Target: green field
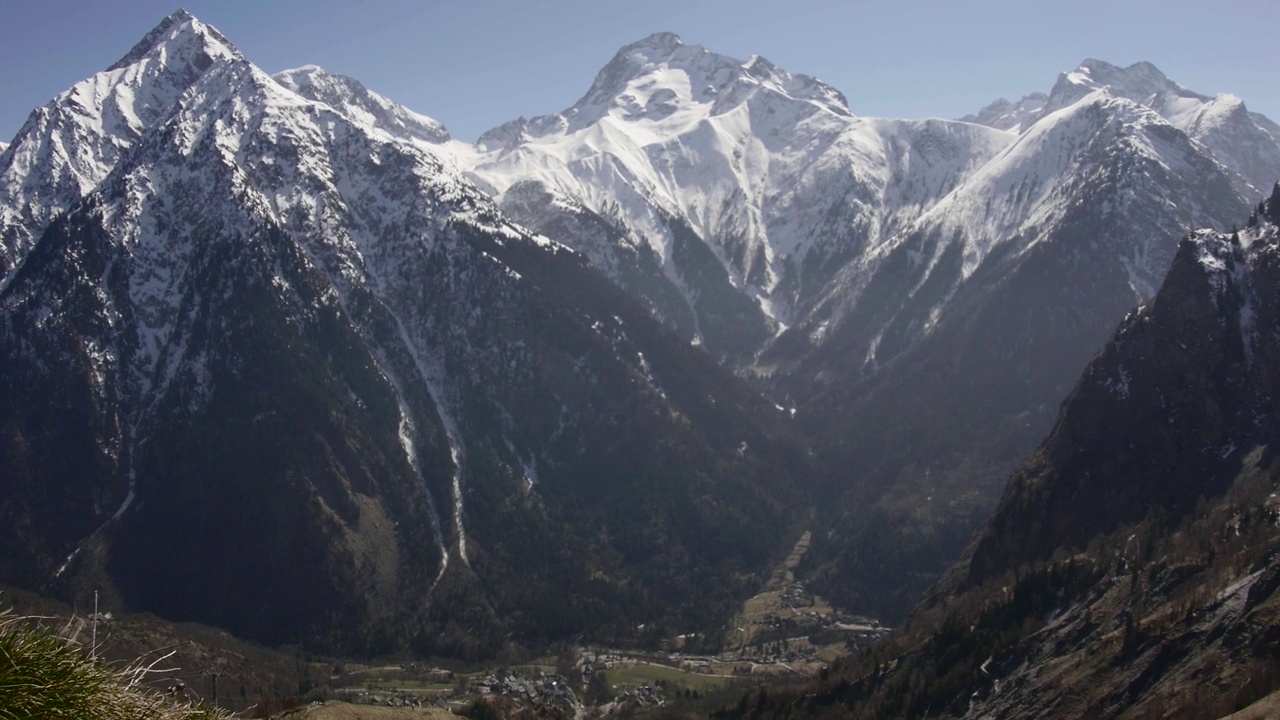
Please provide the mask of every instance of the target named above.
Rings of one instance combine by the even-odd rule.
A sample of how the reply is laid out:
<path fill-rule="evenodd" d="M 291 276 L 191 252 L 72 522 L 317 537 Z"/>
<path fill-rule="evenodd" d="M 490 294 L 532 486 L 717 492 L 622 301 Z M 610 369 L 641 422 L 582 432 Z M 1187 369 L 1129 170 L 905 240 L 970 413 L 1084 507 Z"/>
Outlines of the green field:
<path fill-rule="evenodd" d="M 383 690 L 400 690 L 420 692 L 451 693 L 455 688 L 455 683 L 447 683 L 431 682 L 420 680 L 404 679 L 406 680 L 380 680 L 370 681 L 354 686 Z"/>
<path fill-rule="evenodd" d="M 637 663 L 624 667 L 617 667 L 604 671 L 610 684 L 619 688 L 627 688 L 639 686 L 648 683 L 657 684 L 660 680 L 669 687 L 690 689 L 702 692 L 721 689 L 725 687 L 731 682 L 731 678 L 695 673 L 669 666 L 644 663 Z"/>

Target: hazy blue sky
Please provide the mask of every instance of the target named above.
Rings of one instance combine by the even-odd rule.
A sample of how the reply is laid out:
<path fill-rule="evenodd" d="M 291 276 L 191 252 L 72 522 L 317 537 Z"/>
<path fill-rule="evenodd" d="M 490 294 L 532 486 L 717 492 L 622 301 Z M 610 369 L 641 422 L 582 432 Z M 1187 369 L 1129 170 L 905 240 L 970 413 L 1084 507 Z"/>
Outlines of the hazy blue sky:
<path fill-rule="evenodd" d="M 184 7 L 223 32 L 252 61 L 271 72 L 310 63 L 356 77 L 372 89 L 445 123 L 457 138 L 472 140 L 485 129 L 520 115 L 532 116 L 569 107 L 587 88 L 595 74 L 621 46 L 660 30 L 674 31 L 687 42 L 742 59 L 757 53 L 790 71 L 815 75 L 843 91 L 856 115 L 903 117 L 960 117 L 1001 96 L 1013 99 L 1032 91 L 1048 91 L 1058 75 L 1090 56 L 1123 65 L 1149 59 L 1180 84 L 1204 94 L 1229 92 L 1243 97 L 1250 108 L 1280 121 L 1280 40 L 1280 3 L 1273 0 L 1093 0 L 982 2 L 783 0 L 393 0 L 283 2 L 210 2 L 191 0 Z M 0 138 L 11 138 L 31 110 L 75 82 L 110 65 L 176 6 L 176 0 L 0 0 Z"/>

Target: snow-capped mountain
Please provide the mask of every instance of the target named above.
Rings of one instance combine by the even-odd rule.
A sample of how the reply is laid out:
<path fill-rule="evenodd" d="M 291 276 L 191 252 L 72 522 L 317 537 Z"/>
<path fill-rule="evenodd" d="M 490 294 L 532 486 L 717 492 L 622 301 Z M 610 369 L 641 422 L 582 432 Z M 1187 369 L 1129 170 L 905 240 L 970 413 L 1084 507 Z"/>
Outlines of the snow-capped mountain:
<path fill-rule="evenodd" d="M 1225 168 L 1241 198 L 1231 204 L 1195 198 L 1160 223 L 1175 238 L 1192 220 L 1209 225 L 1225 222 L 1273 170 L 1261 158 L 1280 153 L 1280 142 L 1265 133 L 1266 120 L 1249 114 L 1250 142 L 1224 150 L 1222 139 L 1236 132 L 1213 120 L 1228 103 L 1188 93 L 1143 63 L 1125 71 L 1092 60 L 1060 79 L 1053 93 L 1027 95 L 1016 105 L 998 102 L 970 120 L 1023 133 L 991 132 L 963 122 L 866 119 L 853 116 L 842 96 L 819 81 L 783 71 L 759 58 L 739 62 L 663 32 L 621 49 L 578 103 L 556 115 L 511 122 L 481 136 L 470 170 L 516 220 L 582 251 L 672 327 L 758 374 L 781 377 L 835 334 L 887 257 L 921 233 L 966 236 L 962 276 L 967 279 L 997 244 L 1036 242 L 1037 228 L 1072 204 L 1071 194 L 1086 182 L 1078 174 L 1097 170 L 1076 155 L 1130 120 L 1152 127 L 1172 125 L 1201 146 L 1173 161 L 1219 175 L 1196 155 L 1209 155 Z M 1141 246 L 1122 250 L 1137 300 L 1148 298 L 1168 265 L 1172 240 L 1152 249 L 1148 234 L 1136 233 Z M 864 327 L 858 366 L 892 359 L 871 349 L 893 331 L 883 316 L 878 327 Z M 922 338 L 956 286 L 949 283 L 939 299 L 910 317 L 917 324 L 900 346 Z M 1114 101 L 1091 112 L 1109 123 L 1078 119 L 1091 92 Z M 912 295 L 925 276 L 914 272 L 902 292 Z M 1116 146 L 1107 161 L 1116 168 L 1128 150 Z M 1149 134 L 1133 150 L 1168 143 Z M 1158 119 L 1134 106 L 1145 104 L 1162 114 Z"/>
<path fill-rule="evenodd" d="M 130 607 L 214 623 L 263 640 L 369 652 L 404 646 L 465 656 L 497 651 L 510 637 L 538 641 L 584 632 L 602 637 L 718 626 L 782 542 L 782 496 L 805 461 L 779 433 L 780 412 L 650 318 L 573 252 L 515 225 L 416 134 L 433 123 L 398 111 L 361 114 L 376 97 L 308 70 L 288 73 L 284 85 L 255 67 L 214 30 L 181 11 L 166 19 L 122 61 L 38 110 L 5 158 L 14 269 L 0 293 L 0 463 L 11 475 L 0 489 L 0 574 L 6 581 L 69 591 L 100 586 Z M 702 597 L 696 608 L 672 599 Z"/>
<path fill-rule="evenodd" d="M 974 121 L 1016 131 L 1027 131 L 1042 117 L 1074 104 L 1091 93 L 1102 90 L 1115 97 L 1128 99 L 1152 109 L 1192 139 L 1203 144 L 1215 159 L 1238 176 L 1239 190 L 1248 197 L 1261 198 L 1280 175 L 1280 126 L 1264 116 L 1247 110 L 1243 100 L 1230 94 L 1221 94 L 1211 97 L 1187 89 L 1171 80 L 1152 64 L 1143 61 L 1123 68 L 1095 59 L 1087 59 L 1072 72 L 1061 73 L 1048 98 L 1034 94 L 1023 99 L 1042 98 L 1039 111 L 1026 112 L 1018 126 L 1011 125 L 1008 118 L 984 118 L 990 107 L 980 113 Z"/>
<path fill-rule="evenodd" d="M 928 302 L 908 316 L 916 337 L 923 337 L 945 311 L 946 300 L 998 249 L 996 260 L 1018 256 L 1054 235 L 1070 214 L 1081 212 L 1080 203 L 1090 203 L 1098 223 L 1104 224 L 1114 258 L 1124 266 L 1133 303 L 1149 298 L 1169 265 L 1176 237 L 1188 227 L 1225 226 L 1253 196 L 1243 180 L 1247 163 L 1234 162 L 1235 154 L 1215 153 L 1207 143 L 1211 136 L 1194 134 L 1205 125 L 1184 122 L 1191 113 L 1173 115 L 1173 95 L 1191 97 L 1148 64 L 1134 65 L 1132 74 L 1093 60 L 1081 67 L 1109 68 L 1126 81 L 1083 90 L 1079 73 L 1064 74 L 1040 111 L 1030 114 L 1019 138 L 930 208 L 909 227 L 886 243 L 889 257 L 902 246 L 924 255 L 925 272 L 910 272 L 918 289 L 942 284 L 941 301 Z M 882 257 L 854 265 L 843 282 L 849 288 L 830 293 L 831 312 L 822 307 L 806 321 L 810 335 L 820 344 L 873 278 Z M 857 356 L 872 364 L 882 363 L 883 339 L 895 335 L 892 324 L 862 328 Z M 937 264 L 953 239 L 959 242 L 959 282 L 938 277 Z M 1243 154 L 1256 158 L 1280 151 L 1280 142 L 1267 135 L 1260 138 L 1266 152 Z M 914 288 L 910 293 L 913 302 L 922 294 Z M 1133 99 L 1141 94 L 1149 101 L 1144 104 Z M 1100 78 L 1115 79 L 1112 74 L 1098 72 Z M 1280 177 L 1280 163 L 1271 172 Z"/>
<path fill-rule="evenodd" d="M 831 535 L 830 591 L 866 585 L 871 577 L 885 578 L 884 556 L 916 557 L 899 567 L 946 569 L 958 544 L 991 509 L 1009 471 L 1050 428 L 1058 402 L 1128 308 L 1149 298 L 1172 260 L 1178 236 L 1191 226 L 1225 227 L 1248 210 L 1232 176 L 1197 143 L 1145 106 L 1100 91 L 1043 117 L 1009 147 L 926 212 L 864 268 L 841 276 L 828 304 L 789 331 L 764 358 L 787 351 L 801 358 L 785 387 L 815 394 L 802 417 L 831 449 L 830 459 L 855 501 L 873 516 Z M 904 593 L 883 600 L 882 613 L 903 605 L 928 585 L 924 575 L 903 575 Z M 857 545 L 872 537 L 879 550 Z M 918 506 L 921 496 L 944 502 Z"/>
<path fill-rule="evenodd" d="M 1143 107 L 1100 91 L 1047 116 L 921 214 L 911 225 L 861 261 L 850 265 L 827 294 L 827 304 L 798 326 L 818 346 L 834 335 L 857 328 L 844 319 L 858 314 L 864 293 L 881 273 L 903 274 L 891 259 L 905 252 L 913 254 L 900 307 L 893 306 L 887 324 L 859 328 L 864 337 L 855 357 L 873 367 L 891 360 L 898 348 L 927 334 L 947 310 L 948 299 L 984 266 L 993 271 L 997 263 L 1020 258 L 1041 243 L 1050 242 L 1074 215 L 1093 214 L 1100 228 L 1105 227 L 1107 247 L 1099 260 L 1119 262 L 1127 276 L 1128 304 L 1149 298 L 1169 265 L 1176 236 L 1186 227 L 1221 224 L 1225 212 L 1241 210 L 1245 201 L 1232 191 L 1231 176 L 1182 133 L 1173 132 L 1162 118 Z M 885 338 L 896 336 L 896 341 L 885 347 Z M 933 287 L 933 298 L 920 291 Z"/>
<path fill-rule="evenodd" d="M 989 114 L 1008 111 L 1023 115 L 1020 137 L 920 215 L 913 224 L 885 242 L 886 248 L 915 244 L 922 235 L 964 239 L 960 274 L 968 279 L 996 246 L 1011 241 L 1014 256 L 1047 237 L 1072 205 L 1086 200 L 1081 192 L 1104 176 L 1114 176 L 1111 199 L 1096 194 L 1087 199 L 1103 203 L 1099 210 L 1123 221 L 1108 232 L 1130 278 L 1134 302 L 1149 298 L 1169 265 L 1174 239 L 1187 227 L 1224 226 L 1243 204 L 1259 197 L 1280 175 L 1280 147 L 1280 137 L 1269 133 L 1270 120 L 1244 111 L 1241 103 L 1225 95 L 1212 99 L 1186 91 L 1145 62 L 1124 70 L 1092 59 L 1075 72 L 1062 74 L 1051 95 L 1028 95 L 1014 111 L 995 103 Z M 874 254 L 849 269 L 843 282 L 851 289 L 829 294 L 832 307 L 848 306 L 882 260 Z M 1141 218 L 1119 214 L 1145 192 L 1153 198 L 1166 193 L 1165 183 L 1174 189 L 1162 206 L 1154 206 Z M 832 331 L 831 312 L 821 308 L 805 320 L 818 342 Z M 866 362 L 876 362 L 880 340 L 891 327 L 866 328 Z M 931 327 L 944 307 L 937 303 L 912 318 L 920 330 Z M 1151 167 L 1158 180 L 1121 176 L 1133 164 Z M 1225 176 L 1234 186 L 1234 193 L 1219 182 Z M 1233 109 L 1231 122 L 1222 119 L 1226 108 Z M 1158 226 L 1168 238 L 1147 231 Z M 1246 138 L 1236 144 L 1228 138 Z"/>
<path fill-rule="evenodd" d="M 1161 238 L 1160 231 L 1176 235 L 1184 227 L 1219 223 L 1225 210 L 1239 210 L 1243 201 L 1231 191 L 1230 177 L 1182 134 L 1169 132 L 1168 124 L 1153 112 L 1128 101 L 1098 92 L 1046 117 L 921 213 L 908 227 L 861 260 L 849 266 L 839 278 L 838 291 L 827 293 L 832 309 L 822 308 L 803 324 L 817 345 L 842 327 L 840 312 L 856 312 L 862 293 L 881 272 L 901 272 L 882 264 L 906 248 L 916 255 L 903 303 L 921 299 L 920 289 L 929 284 L 939 286 L 938 298 L 921 306 L 912 320 L 917 337 L 925 334 L 944 311 L 949 296 L 993 257 L 1019 256 L 1050 239 L 1079 202 L 1092 201 L 1100 222 L 1107 223 L 1111 254 L 1124 265 L 1133 303 L 1151 296 L 1172 258 L 1172 243 Z M 881 357 L 883 336 L 895 328 L 892 322 L 868 333 L 863 362 L 874 365 L 893 358 Z M 1165 200 L 1136 217 L 1136 205 L 1162 195 Z M 1133 170 L 1148 167 L 1149 177 Z"/>
<path fill-rule="evenodd" d="M 9 153 L 0 156 L 0 272 L 7 275 L 20 261 L 54 217 L 95 188 L 120 159 L 181 95 L 217 62 L 236 58 L 240 55 L 219 33 L 181 10 L 157 26 L 133 50 L 113 66 L 77 84 L 33 112 L 13 140 Z"/>
<path fill-rule="evenodd" d="M 871 248 L 1011 142 L 1012 136 L 973 125 L 940 121 L 867 120 L 854 117 L 840 93 L 814 78 L 785 72 L 758 56 L 742 62 L 684 42 L 664 32 L 623 48 L 601 72 L 581 100 L 557 115 L 511 122 L 481 136 L 472 172 L 517 219 L 548 233 L 558 215 L 539 202 L 539 216 L 521 216 L 525 193 L 545 193 L 556 205 L 590 212 L 608 224 L 627 250 L 651 253 L 663 273 L 648 280 L 650 287 L 673 284 L 693 316 L 691 321 L 659 315 L 718 353 L 741 361 L 802 315 L 823 291 L 835 269 Z M 607 249 L 582 248 L 602 267 L 623 265 Z M 572 235 L 552 235 L 577 248 Z"/>

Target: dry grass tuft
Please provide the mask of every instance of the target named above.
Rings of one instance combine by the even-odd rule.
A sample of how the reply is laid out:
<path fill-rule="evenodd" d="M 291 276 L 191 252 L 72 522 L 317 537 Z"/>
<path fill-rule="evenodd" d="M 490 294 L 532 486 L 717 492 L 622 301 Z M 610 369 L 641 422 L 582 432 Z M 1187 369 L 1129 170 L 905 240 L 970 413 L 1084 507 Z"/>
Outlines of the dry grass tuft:
<path fill-rule="evenodd" d="M 223 720 L 233 717 L 223 711 L 190 705 L 160 694 L 143 685 L 143 680 L 171 655 L 164 655 L 149 661 L 144 659 L 125 666 L 102 663 L 88 655 L 85 648 L 51 630 L 36 618 L 17 615 L 0 611 L 0 720 Z"/>

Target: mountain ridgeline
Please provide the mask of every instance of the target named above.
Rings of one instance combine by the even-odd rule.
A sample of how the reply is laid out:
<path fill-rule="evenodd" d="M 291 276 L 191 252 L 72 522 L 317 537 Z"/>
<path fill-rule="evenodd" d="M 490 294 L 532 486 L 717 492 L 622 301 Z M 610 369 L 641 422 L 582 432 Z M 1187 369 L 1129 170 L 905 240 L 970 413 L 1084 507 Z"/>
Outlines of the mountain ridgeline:
<path fill-rule="evenodd" d="M 75 598 L 101 589 L 112 603 L 221 626 L 247 638 L 354 654 L 406 651 L 472 658 L 574 638 L 621 645 L 695 634 L 712 647 L 742 600 L 758 591 L 803 530 L 813 531 L 797 577 L 841 607 L 896 623 L 944 572 L 910 627 L 920 639 L 1004 580 L 1028 581 L 1039 613 L 1045 587 L 1078 589 L 1133 558 L 1120 535 L 1137 526 L 1148 554 L 1260 492 L 1271 472 L 1275 198 L 1257 208 L 1249 228 L 1227 235 L 1280 176 L 1280 128 L 1233 96 L 1192 93 L 1144 62 L 1124 69 L 1089 59 L 1044 92 L 993 104 L 965 120 L 860 118 L 839 90 L 755 56 L 742 62 L 661 32 L 620 49 L 578 101 L 559 113 L 505 123 L 466 145 L 433 119 L 313 65 L 268 76 L 211 27 L 181 10 L 164 20 L 121 60 L 36 109 L 0 158 L 0 580 Z M 1212 557 L 1176 578 L 1228 577 L 1256 558 L 1213 539 Z M 975 683 L 955 678 L 922 694 L 955 708 Z M 894 704 L 859 680 L 827 700 Z M 1132 597 L 1154 605 L 1162 575 L 1133 580 Z M 1104 544 L 1094 565 L 1064 564 L 1061 553 Z M 1025 639 L 999 630 L 992 657 Z"/>

